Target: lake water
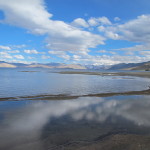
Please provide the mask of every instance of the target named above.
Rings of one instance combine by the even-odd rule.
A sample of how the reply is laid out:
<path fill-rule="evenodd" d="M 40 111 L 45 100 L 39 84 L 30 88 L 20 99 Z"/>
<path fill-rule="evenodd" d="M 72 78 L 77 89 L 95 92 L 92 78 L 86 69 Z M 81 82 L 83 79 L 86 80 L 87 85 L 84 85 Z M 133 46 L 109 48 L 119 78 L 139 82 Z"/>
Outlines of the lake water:
<path fill-rule="evenodd" d="M 0 69 L 0 97 L 9 97 L 24 96 L 28 96 L 44 94 L 61 94 L 76 95 L 93 94 L 102 93 L 115 92 L 134 91 L 143 90 L 147 89 L 150 83 L 150 79 L 141 78 L 137 77 L 127 77 L 121 78 L 123 77 L 101 76 L 91 75 L 71 74 L 73 75 L 67 74 L 63 74 L 55 73 L 56 71 L 55 70 L 45 69 Z M 39 72 L 21 72 L 24 71 L 28 71 L 34 70 Z"/>
<path fill-rule="evenodd" d="M 132 146 L 135 144 L 135 150 L 141 150 L 141 145 L 144 150 L 148 150 L 150 147 L 149 143 L 150 137 L 150 96 L 138 96 L 134 95 L 132 96 L 116 96 L 104 98 L 96 97 L 80 97 L 76 99 L 66 100 L 38 100 L 0 101 L 0 150 L 72 150 L 77 149 L 88 150 L 92 144 L 94 146 L 91 150 L 97 147 L 97 150 L 101 148 L 105 150 L 122 150 L 121 146 L 125 147 L 128 146 L 133 150 Z M 0 98 L 6 97 L 27 96 L 43 94 L 59 94 L 80 95 L 97 93 L 118 92 L 141 90 L 146 90 L 150 82 L 150 79 L 135 77 L 127 77 L 123 78 L 119 76 L 115 77 L 110 76 L 104 77 L 92 75 L 70 75 L 54 73 L 54 70 L 42 69 L 35 69 L 39 72 L 19 72 L 23 69 L 0 69 Z M 136 144 L 140 142 L 140 146 Z M 119 145 L 120 142 L 124 143 Z"/>

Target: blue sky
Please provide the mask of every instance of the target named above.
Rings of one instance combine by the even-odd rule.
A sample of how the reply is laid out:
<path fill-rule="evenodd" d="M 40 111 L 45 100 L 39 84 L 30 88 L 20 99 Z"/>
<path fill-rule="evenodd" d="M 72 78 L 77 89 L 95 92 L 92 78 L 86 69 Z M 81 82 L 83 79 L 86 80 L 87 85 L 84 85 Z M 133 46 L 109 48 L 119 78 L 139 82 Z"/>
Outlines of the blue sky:
<path fill-rule="evenodd" d="M 109 65 L 120 63 L 128 63 L 150 61 L 150 0 L 81 0 L 31 0 L 0 0 L 0 60 L 2 61 L 30 63 L 45 63 L 54 62 L 82 64 Z"/>

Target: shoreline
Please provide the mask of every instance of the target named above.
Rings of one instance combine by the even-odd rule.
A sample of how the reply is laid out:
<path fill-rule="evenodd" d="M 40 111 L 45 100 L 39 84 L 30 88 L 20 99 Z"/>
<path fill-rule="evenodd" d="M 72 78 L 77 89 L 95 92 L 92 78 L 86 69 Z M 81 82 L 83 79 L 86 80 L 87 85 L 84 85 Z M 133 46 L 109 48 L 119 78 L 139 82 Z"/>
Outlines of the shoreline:
<path fill-rule="evenodd" d="M 63 74 L 79 74 L 83 75 L 81 74 L 86 75 L 92 75 L 107 76 L 130 76 L 139 77 L 143 77 L 150 78 L 150 72 L 89 72 L 83 71 L 85 72 L 73 71 L 63 71 L 58 73 Z"/>
<path fill-rule="evenodd" d="M 76 99 L 82 97 L 105 97 L 120 96 L 126 96 L 141 95 L 150 95 L 150 89 L 145 89 L 147 90 L 137 91 L 132 91 L 122 92 L 118 92 L 102 93 L 91 94 L 81 95 L 69 95 L 65 94 L 51 95 L 42 95 L 28 96 L 12 97 L 10 97 L 0 98 L 0 101 L 14 101 L 29 100 L 69 100 Z"/>
<path fill-rule="evenodd" d="M 8 97 L 0 97 L 0 101 L 12 101 L 29 100 L 67 100 L 76 99 L 82 97 L 105 97 L 120 96 L 124 96 L 141 95 L 150 95 L 150 89 L 148 86 L 149 89 L 147 89 L 139 91 L 135 91 L 119 92 L 101 93 L 91 94 L 81 95 L 77 95 L 59 94 L 46 94 L 26 96 Z M 91 75 L 106 76 L 110 76 L 114 77 L 116 76 L 120 76 L 125 78 L 125 76 L 139 77 L 146 78 L 150 78 L 150 72 L 88 72 L 70 71 L 64 71 L 62 72 L 58 72 L 56 73 L 63 74 L 70 74 Z"/>

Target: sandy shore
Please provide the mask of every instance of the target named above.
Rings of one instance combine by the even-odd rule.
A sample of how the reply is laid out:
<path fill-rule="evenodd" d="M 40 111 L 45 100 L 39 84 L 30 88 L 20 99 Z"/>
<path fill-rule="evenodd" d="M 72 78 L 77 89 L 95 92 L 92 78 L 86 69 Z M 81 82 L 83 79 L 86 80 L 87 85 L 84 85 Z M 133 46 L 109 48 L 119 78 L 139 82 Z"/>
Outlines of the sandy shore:
<path fill-rule="evenodd" d="M 0 101 L 4 101 L 11 100 L 15 101 L 24 100 L 67 100 L 76 99 L 80 97 L 105 97 L 118 96 L 122 96 L 120 95 L 124 96 L 139 95 L 150 95 L 150 89 L 146 89 L 148 90 L 136 91 L 121 92 L 117 92 L 103 93 L 90 94 L 84 95 L 74 95 L 76 96 L 72 95 L 63 94 L 53 95 L 42 95 L 28 96 L 16 97 L 12 97 L 0 98 Z"/>
<path fill-rule="evenodd" d="M 120 135 L 122 134 L 115 134 L 117 135 L 112 135 L 104 138 L 100 140 L 90 143 L 83 144 L 83 145 L 79 143 L 75 145 L 76 144 L 63 147 L 67 150 L 76 150 L 74 149 L 83 150 L 149 150 L 150 146 L 150 142 L 149 144 L 150 137 L 148 136 L 136 135 L 130 134 L 126 134 Z"/>
<path fill-rule="evenodd" d="M 108 76 L 132 76 L 141 77 L 145 77 L 150 78 L 150 72 L 85 72 L 71 71 L 63 71 L 65 72 L 60 72 L 60 74 L 80 74 L 89 75 L 93 75 Z"/>

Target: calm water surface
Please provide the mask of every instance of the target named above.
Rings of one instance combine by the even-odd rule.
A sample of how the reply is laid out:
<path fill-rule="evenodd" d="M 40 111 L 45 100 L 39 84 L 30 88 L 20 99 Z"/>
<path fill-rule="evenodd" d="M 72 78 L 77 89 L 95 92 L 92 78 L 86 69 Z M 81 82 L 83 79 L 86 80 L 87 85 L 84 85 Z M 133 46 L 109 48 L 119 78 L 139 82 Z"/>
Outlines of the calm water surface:
<path fill-rule="evenodd" d="M 97 98 L 95 97 L 91 98 L 87 97 L 74 100 L 50 101 L 15 101 L 7 102 L 9 101 L 4 101 L 0 103 L 1 110 L 0 111 L 0 149 L 7 150 L 38 150 L 57 149 L 61 149 L 62 146 L 67 148 L 67 143 L 73 144 L 76 143 L 81 144 L 86 144 L 86 142 L 91 142 L 98 138 L 102 136 L 114 134 L 127 134 L 150 135 L 150 96 L 127 96 L 121 97 L 117 97 L 105 98 Z"/>
<path fill-rule="evenodd" d="M 128 135 L 128 134 L 144 136 L 150 136 L 150 96 L 138 96 L 115 96 L 107 98 L 89 97 L 81 97 L 77 99 L 69 100 L 52 100 L 48 101 L 40 100 L 28 101 L 30 100 L 12 101 L 0 101 L 0 150 L 66 150 L 77 149 L 81 146 L 89 144 L 101 139 L 117 134 L 122 135 Z M 36 70 L 40 72 L 20 72 L 22 69 L 0 69 L 0 97 L 11 97 L 28 95 L 49 94 L 63 94 L 80 95 L 92 93 L 96 93 L 141 90 L 145 90 L 150 83 L 150 79 L 134 77 L 111 77 L 113 76 L 104 77 L 92 75 L 65 75 L 54 73 L 46 68 L 42 70 L 38 69 Z"/>
<path fill-rule="evenodd" d="M 64 74 L 54 73 L 55 71 L 54 70 L 46 69 L 0 69 L 0 97 L 9 97 L 24 96 L 28 96 L 44 94 L 59 94 L 80 95 L 98 93 L 116 92 L 120 92 L 138 90 L 146 90 L 150 83 L 150 79 L 135 77 L 123 77 L 101 76 L 91 75 L 71 74 L 73 75 L 68 74 Z M 34 70 L 39 72 L 20 72 L 23 70 Z"/>

